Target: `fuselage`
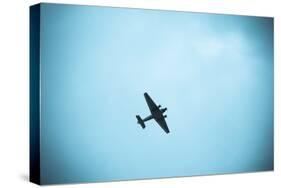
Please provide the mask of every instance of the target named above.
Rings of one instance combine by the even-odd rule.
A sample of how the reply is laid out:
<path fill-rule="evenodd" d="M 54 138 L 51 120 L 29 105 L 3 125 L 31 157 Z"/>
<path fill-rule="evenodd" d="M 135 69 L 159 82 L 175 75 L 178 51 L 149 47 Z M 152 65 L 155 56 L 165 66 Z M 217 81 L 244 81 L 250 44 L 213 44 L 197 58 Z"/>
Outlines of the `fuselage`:
<path fill-rule="evenodd" d="M 151 110 L 151 115 L 144 119 L 149 119 L 147 120 L 154 118 L 152 119 L 156 119 L 155 120 L 163 118 L 163 114 L 167 109 L 168 108 L 164 108 L 162 109 L 158 108 L 156 109 L 152 111 Z"/>
<path fill-rule="evenodd" d="M 156 119 L 155 120 L 163 118 L 163 113 L 168 109 L 166 108 L 160 109 L 160 107 L 158 107 L 158 108 L 152 111 L 151 110 L 151 115 L 150 115 L 143 119 L 144 122 L 152 119 Z"/>

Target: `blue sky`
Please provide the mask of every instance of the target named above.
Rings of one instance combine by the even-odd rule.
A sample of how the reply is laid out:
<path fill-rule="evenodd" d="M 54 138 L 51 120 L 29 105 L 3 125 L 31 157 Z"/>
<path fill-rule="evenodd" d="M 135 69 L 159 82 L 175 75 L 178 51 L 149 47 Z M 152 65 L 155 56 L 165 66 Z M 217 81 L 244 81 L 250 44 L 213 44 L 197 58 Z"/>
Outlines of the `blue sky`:
<path fill-rule="evenodd" d="M 41 175 L 43 183 L 58 183 L 85 182 L 197 175 L 273 170 L 273 18 L 268 18 L 166 11 L 49 4 L 43 4 L 41 12 Z M 142 95 L 147 91 L 156 103 L 168 108 L 166 121 L 171 132 L 167 134 L 153 121 L 148 122 L 145 131 L 136 123 L 135 115 L 146 116 L 150 113 Z"/>

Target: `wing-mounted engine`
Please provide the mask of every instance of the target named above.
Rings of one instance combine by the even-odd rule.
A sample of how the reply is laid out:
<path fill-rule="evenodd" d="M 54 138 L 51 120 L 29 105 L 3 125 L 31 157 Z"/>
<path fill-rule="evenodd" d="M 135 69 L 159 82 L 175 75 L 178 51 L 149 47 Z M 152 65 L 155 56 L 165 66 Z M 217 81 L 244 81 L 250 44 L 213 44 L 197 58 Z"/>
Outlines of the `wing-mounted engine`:
<path fill-rule="evenodd" d="M 166 108 L 162 108 L 164 109 L 160 109 L 163 114 L 167 109 L 168 108 Z"/>

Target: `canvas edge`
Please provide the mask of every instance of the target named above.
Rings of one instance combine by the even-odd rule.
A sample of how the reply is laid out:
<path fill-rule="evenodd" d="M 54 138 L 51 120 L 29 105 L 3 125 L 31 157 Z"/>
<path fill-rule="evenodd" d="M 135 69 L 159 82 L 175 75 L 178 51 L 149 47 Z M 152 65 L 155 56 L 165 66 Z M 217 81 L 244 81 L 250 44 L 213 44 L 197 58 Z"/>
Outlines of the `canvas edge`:
<path fill-rule="evenodd" d="M 29 7 L 29 51 L 29 72 L 29 105 L 30 109 L 29 110 L 29 181 L 41 185 L 40 170 L 40 18 L 40 10 L 41 4 L 37 4 Z"/>

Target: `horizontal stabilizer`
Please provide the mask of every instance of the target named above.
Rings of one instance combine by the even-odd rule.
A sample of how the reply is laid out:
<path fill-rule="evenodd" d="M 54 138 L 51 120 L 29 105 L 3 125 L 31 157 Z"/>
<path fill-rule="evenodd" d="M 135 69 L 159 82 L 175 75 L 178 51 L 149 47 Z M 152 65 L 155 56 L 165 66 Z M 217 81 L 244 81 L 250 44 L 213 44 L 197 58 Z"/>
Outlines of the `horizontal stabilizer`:
<path fill-rule="evenodd" d="M 138 125 L 139 123 L 144 130 L 145 126 L 144 122 L 138 114 L 136 117 L 138 121 Z"/>

